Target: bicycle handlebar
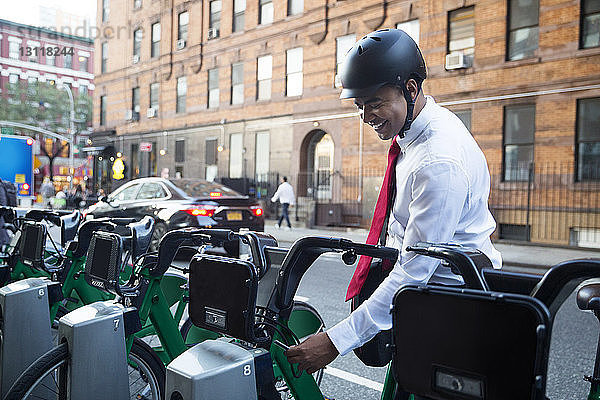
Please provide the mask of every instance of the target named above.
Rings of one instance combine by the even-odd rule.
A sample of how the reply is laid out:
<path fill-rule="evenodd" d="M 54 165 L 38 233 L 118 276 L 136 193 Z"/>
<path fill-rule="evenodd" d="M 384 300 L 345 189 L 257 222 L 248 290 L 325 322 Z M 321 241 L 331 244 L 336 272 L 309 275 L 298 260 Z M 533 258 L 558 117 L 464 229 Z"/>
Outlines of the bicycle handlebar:
<path fill-rule="evenodd" d="M 375 245 L 371 245 L 360 243 L 356 243 L 348 239 L 327 237 L 305 237 L 295 241 L 285 258 L 282 264 L 279 278 L 277 282 L 276 289 L 277 293 L 275 301 L 275 305 L 281 314 L 290 312 L 293 305 L 293 298 L 296 292 L 301 279 L 308 269 L 321 254 L 328 252 L 336 252 L 348 250 L 352 250 L 357 254 L 377 258 L 382 258 L 389 259 L 395 262 L 399 254 L 398 249 Z"/>
<path fill-rule="evenodd" d="M 437 244 L 426 242 L 420 242 L 412 246 L 407 246 L 407 251 L 411 251 L 419 254 L 444 260 L 450 263 L 452 267 L 455 267 L 463 278 L 467 287 L 473 289 L 488 291 L 489 287 L 483 278 L 480 272 L 480 268 L 493 268 L 488 258 L 478 250 L 451 244 Z M 478 261 L 477 265 L 472 259 L 476 257 Z"/>
<path fill-rule="evenodd" d="M 184 228 L 183 228 L 181 229 L 173 230 L 164 235 L 159 244 L 158 256 L 156 260 L 156 264 L 148 270 L 151 276 L 161 276 L 168 270 L 180 246 L 186 242 L 205 244 L 209 243 L 218 244 L 224 241 L 233 240 L 234 234 L 231 230 L 221 229 Z"/>

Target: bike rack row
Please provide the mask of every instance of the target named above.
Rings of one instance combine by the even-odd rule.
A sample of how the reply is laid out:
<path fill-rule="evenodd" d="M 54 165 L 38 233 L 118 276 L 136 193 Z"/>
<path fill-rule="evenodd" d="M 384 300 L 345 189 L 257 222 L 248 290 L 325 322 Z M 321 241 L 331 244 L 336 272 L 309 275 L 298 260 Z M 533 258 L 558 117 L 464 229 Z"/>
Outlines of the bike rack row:
<path fill-rule="evenodd" d="M 411 393 L 435 399 L 495 399 L 518 398 L 544 399 L 549 346 L 554 316 L 566 297 L 584 280 L 600 277 L 600 260 L 590 259 L 569 261 L 553 267 L 542 277 L 490 269 L 489 260 L 479 251 L 451 244 L 418 243 L 408 250 L 440 259 L 463 277 L 466 288 L 419 285 L 404 285 L 396 294 L 391 311 L 395 326 L 411 327 L 394 330 L 393 361 L 384 385 L 382 399 L 405 398 Z M 167 365 L 164 387 L 147 389 L 158 397 L 171 400 L 195 400 L 222 397 L 234 400 L 282 398 L 275 388 L 279 376 L 283 376 L 293 396 L 299 400 L 324 398 L 311 375 L 299 374 L 287 361 L 283 349 L 298 340 L 288 326 L 296 291 L 302 277 L 319 256 L 327 252 L 341 253 L 350 263 L 359 255 L 396 260 L 397 249 L 361 244 L 338 238 L 308 237 L 297 240 L 287 252 L 278 248 L 275 240 L 264 233 L 235 234 L 250 252 L 238 259 L 206 254 L 195 254 L 189 265 L 189 313 L 193 325 L 199 329 L 217 333 L 223 337 L 203 341 L 178 355 Z M 126 339 L 141 329 L 139 298 L 147 288 L 143 280 L 166 273 L 179 246 L 191 242 L 200 243 L 221 242 L 234 238 L 232 232 L 192 229 L 170 231 L 163 239 L 157 255 L 144 255 L 145 250 L 135 253 L 141 264 L 147 267 L 148 273 L 123 284 L 119 278 L 123 262 L 124 236 L 109 232 L 94 232 L 91 236 L 83 276 L 88 283 L 118 295 L 116 301 L 102 301 L 81 307 L 60 318 L 57 342 L 69 351 L 68 367 L 51 376 L 41 376 L 42 381 L 57 378 L 72 399 L 129 399 L 128 354 L 132 343 Z M 10 360 L 28 373 L 39 355 L 51 347 L 49 305 L 60 295 L 57 283 L 44 278 L 29 278 L 0 288 L 0 307 L 4 321 L 1 348 L 2 395 L 6 396 L 5 383 L 14 381 L 16 372 L 6 377 Z M 600 284 L 587 284 L 577 292 L 578 306 L 584 310 L 592 310 L 600 319 Z M 40 344 L 27 361 L 10 350 L 35 342 Z M 600 393 L 599 367 L 597 355 L 590 398 Z M 45 385 L 37 385 L 35 395 L 44 395 Z M 409 341 L 414 344 L 409 347 L 400 345 Z M 45 322 L 32 325 L 33 320 Z"/>

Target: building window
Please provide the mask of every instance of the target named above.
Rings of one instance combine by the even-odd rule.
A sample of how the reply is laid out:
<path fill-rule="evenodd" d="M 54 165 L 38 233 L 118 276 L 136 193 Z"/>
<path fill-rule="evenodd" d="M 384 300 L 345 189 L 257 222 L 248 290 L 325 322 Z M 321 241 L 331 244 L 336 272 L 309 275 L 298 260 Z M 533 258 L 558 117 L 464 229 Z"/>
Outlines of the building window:
<path fill-rule="evenodd" d="M 28 95 L 32 96 L 35 94 L 37 87 L 37 83 L 38 81 L 36 77 L 30 77 L 28 78 L 28 82 L 27 89 Z"/>
<path fill-rule="evenodd" d="M 160 50 L 161 30 L 161 26 L 159 22 L 152 24 L 151 37 L 151 56 L 152 58 L 156 57 L 160 55 Z"/>
<path fill-rule="evenodd" d="M 88 57 L 79 55 L 81 56 L 78 57 L 79 65 L 79 70 L 85 72 L 89 71 L 88 70 Z"/>
<path fill-rule="evenodd" d="M 243 63 L 232 64 L 231 71 L 231 104 L 243 104 L 244 100 L 244 93 L 243 70 Z"/>
<path fill-rule="evenodd" d="M 139 87 L 137 87 L 132 89 L 132 101 L 131 106 L 132 116 L 132 120 L 137 121 L 139 120 L 140 104 L 140 91 Z"/>
<path fill-rule="evenodd" d="M 38 56 L 37 52 L 33 51 L 31 51 L 31 53 L 28 57 L 28 61 L 30 62 L 37 63 L 38 61 Z M 28 47 L 32 48 L 33 47 L 39 47 L 39 43 L 33 43 L 29 42 L 28 45 Z"/>
<path fill-rule="evenodd" d="M 185 140 L 183 139 L 181 140 L 176 140 L 175 145 L 175 162 L 184 162 L 185 160 Z"/>
<path fill-rule="evenodd" d="M 339 70 L 344 60 L 347 53 L 352 47 L 356 41 L 356 37 L 355 34 L 347 35 L 336 38 L 336 69 L 334 81 L 334 87 L 341 87 L 341 81 L 339 75 Z"/>
<path fill-rule="evenodd" d="M 19 75 L 17 74 L 9 74 L 9 83 L 12 84 L 17 84 L 19 81 Z"/>
<path fill-rule="evenodd" d="M 596 0 L 583 0 L 581 3 L 581 25 L 580 48 L 586 48 L 596 47 L 600 46 L 600 1 Z"/>
<path fill-rule="evenodd" d="M 266 55 L 258 58 L 257 63 L 257 100 L 269 100 L 271 97 L 271 90 L 272 68 L 272 55 Z"/>
<path fill-rule="evenodd" d="M 579 99 L 577 103 L 577 138 L 576 149 L 577 181 L 600 181 L 600 98 L 591 98 L 589 99 Z"/>
<path fill-rule="evenodd" d="M 260 0 L 259 20 L 259 24 L 271 24 L 273 21 L 274 13 L 274 9 L 272 0 Z"/>
<path fill-rule="evenodd" d="M 17 60 L 19 60 L 20 57 L 19 48 L 20 43 L 16 41 L 9 41 L 9 58 Z"/>
<path fill-rule="evenodd" d="M 208 70 L 208 108 L 215 108 L 219 106 L 220 96 L 219 89 L 218 72 L 218 68 Z"/>
<path fill-rule="evenodd" d="M 107 70 L 108 50 L 108 44 L 107 42 L 103 42 L 101 46 L 101 73 L 105 73 Z"/>
<path fill-rule="evenodd" d="M 507 49 L 507 60 L 516 60 L 534 57 L 536 49 L 538 48 L 539 16 L 539 0 L 509 0 L 508 36 Z"/>
<path fill-rule="evenodd" d="M 177 86 L 176 90 L 177 92 L 176 109 L 176 113 L 182 113 L 186 111 L 186 106 L 187 84 L 187 80 L 185 76 L 177 78 Z"/>
<path fill-rule="evenodd" d="M 448 21 L 448 53 L 461 52 L 469 66 L 472 65 L 472 61 L 475 45 L 475 29 L 474 6 L 471 6 L 455 10 L 449 12 Z"/>
<path fill-rule="evenodd" d="M 244 17 L 246 6 L 246 0 L 234 0 L 234 7 L 233 24 L 232 28 L 233 32 L 239 32 L 244 30 Z"/>
<path fill-rule="evenodd" d="M 80 95 L 87 95 L 88 93 L 88 86 L 86 85 L 81 84 L 78 91 Z"/>
<path fill-rule="evenodd" d="M 109 15 L 109 10 L 110 12 L 109 5 L 109 0 L 102 0 L 102 22 L 104 22 L 108 21 Z"/>
<path fill-rule="evenodd" d="M 236 133 L 230 135 L 230 143 L 229 166 L 229 178 L 242 178 L 243 168 L 243 137 L 242 133 Z"/>
<path fill-rule="evenodd" d="M 219 36 L 221 15 L 222 4 L 221 0 L 214 0 L 210 2 L 209 29 L 213 31 L 212 37 L 215 38 Z"/>
<path fill-rule="evenodd" d="M 72 69 L 73 61 L 73 56 L 70 54 L 68 54 L 64 56 L 64 68 L 71 69 Z"/>
<path fill-rule="evenodd" d="M 134 0 L 133 3 L 134 3 L 133 6 L 134 9 L 138 9 L 142 7 L 142 0 Z"/>
<path fill-rule="evenodd" d="M 157 110 L 159 109 L 159 94 L 160 84 L 156 82 L 150 85 L 150 89 L 149 104 L 150 108 Z"/>
<path fill-rule="evenodd" d="M 135 30 L 134 33 L 133 50 L 133 54 L 134 58 L 137 57 L 138 61 L 140 56 L 141 50 L 141 46 L 143 35 L 141 28 Z"/>
<path fill-rule="evenodd" d="M 302 70 L 303 64 L 303 50 L 301 47 L 287 50 L 286 55 L 286 96 L 298 96 L 302 94 L 303 88 L 303 74 Z"/>
<path fill-rule="evenodd" d="M 130 145 L 131 159 L 131 179 L 138 178 L 140 174 L 139 152 L 139 146 L 137 143 L 133 143 Z"/>
<path fill-rule="evenodd" d="M 504 110 L 504 181 L 527 181 L 528 179 L 530 165 L 534 159 L 535 114 L 535 105 L 517 105 L 513 106 L 506 106 Z"/>
<path fill-rule="evenodd" d="M 212 182 L 216 179 L 218 173 L 217 158 L 217 139 L 207 139 L 205 142 L 205 180 Z"/>
<path fill-rule="evenodd" d="M 407 33 L 418 45 L 420 37 L 420 26 L 419 19 L 415 19 L 413 20 L 407 21 L 397 24 L 395 28 L 400 29 Z"/>
<path fill-rule="evenodd" d="M 188 36 L 189 14 L 186 10 L 185 12 L 180 13 L 178 16 L 178 40 L 188 41 L 187 40 Z"/>
<path fill-rule="evenodd" d="M 106 96 L 101 96 L 100 99 L 100 126 L 102 126 L 106 125 L 106 105 L 107 107 L 106 100 Z"/>
<path fill-rule="evenodd" d="M 302 0 L 288 0 L 288 4 L 287 15 L 290 16 L 300 14 L 303 12 L 304 8 L 304 1 Z"/>
<path fill-rule="evenodd" d="M 454 113 L 461 121 L 469 131 L 470 133 L 471 129 L 471 110 L 456 110 L 458 111 L 454 111 Z"/>
<path fill-rule="evenodd" d="M 255 156 L 256 164 L 255 170 L 257 179 L 257 181 L 262 182 L 266 182 L 268 179 L 269 168 L 270 150 L 270 135 L 268 131 L 262 132 L 256 132 L 256 152 Z"/>
<path fill-rule="evenodd" d="M 46 52 L 45 56 L 46 60 L 46 65 L 54 66 L 56 65 L 56 61 L 54 53 L 52 51 L 52 54 L 49 54 L 49 52 Z M 46 48 L 52 48 L 53 46 L 48 44 Z"/>

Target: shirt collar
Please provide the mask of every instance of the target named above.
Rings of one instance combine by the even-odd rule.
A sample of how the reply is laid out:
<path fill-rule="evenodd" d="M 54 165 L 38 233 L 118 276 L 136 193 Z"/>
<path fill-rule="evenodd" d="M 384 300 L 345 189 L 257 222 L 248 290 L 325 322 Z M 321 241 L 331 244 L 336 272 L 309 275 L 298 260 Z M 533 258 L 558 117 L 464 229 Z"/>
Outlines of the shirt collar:
<path fill-rule="evenodd" d="M 431 119 L 436 104 L 434 99 L 430 96 L 425 96 L 426 101 L 425 105 L 419 114 L 413 121 L 410 128 L 405 133 L 404 139 L 397 135 L 396 138 L 403 154 L 409 146 L 421 135 Z"/>

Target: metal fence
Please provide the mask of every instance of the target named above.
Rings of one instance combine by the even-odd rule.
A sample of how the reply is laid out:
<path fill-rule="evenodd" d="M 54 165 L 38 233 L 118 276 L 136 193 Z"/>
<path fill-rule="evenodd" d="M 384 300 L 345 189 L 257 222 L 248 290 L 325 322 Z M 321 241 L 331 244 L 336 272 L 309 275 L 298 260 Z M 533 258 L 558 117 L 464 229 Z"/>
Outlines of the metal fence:
<path fill-rule="evenodd" d="M 584 168 L 576 168 L 576 164 L 572 162 L 520 163 L 509 169 L 497 165 L 490 168 L 491 180 L 490 208 L 498 224 L 495 234 L 497 239 L 520 240 L 541 243 L 587 247 L 600 247 L 600 165 L 587 163 Z"/>
<path fill-rule="evenodd" d="M 577 168 L 573 162 L 548 163 L 519 163 L 507 168 L 497 165 L 490 166 L 491 184 L 489 207 L 497 222 L 497 229 L 494 233 L 494 239 L 526 241 L 540 243 L 586 247 L 600 247 L 600 165 L 587 163 L 585 168 Z M 291 217 L 300 223 L 310 226 L 351 226 L 369 228 L 384 172 L 381 168 L 363 168 L 362 175 L 357 168 L 331 172 L 325 171 L 288 175 L 288 181 L 296 188 L 297 206 L 291 210 Z M 281 174 L 276 171 L 243 181 L 221 180 L 233 188 L 263 200 L 267 216 L 278 217 L 278 205 L 270 202 L 270 198 L 278 187 Z"/>

